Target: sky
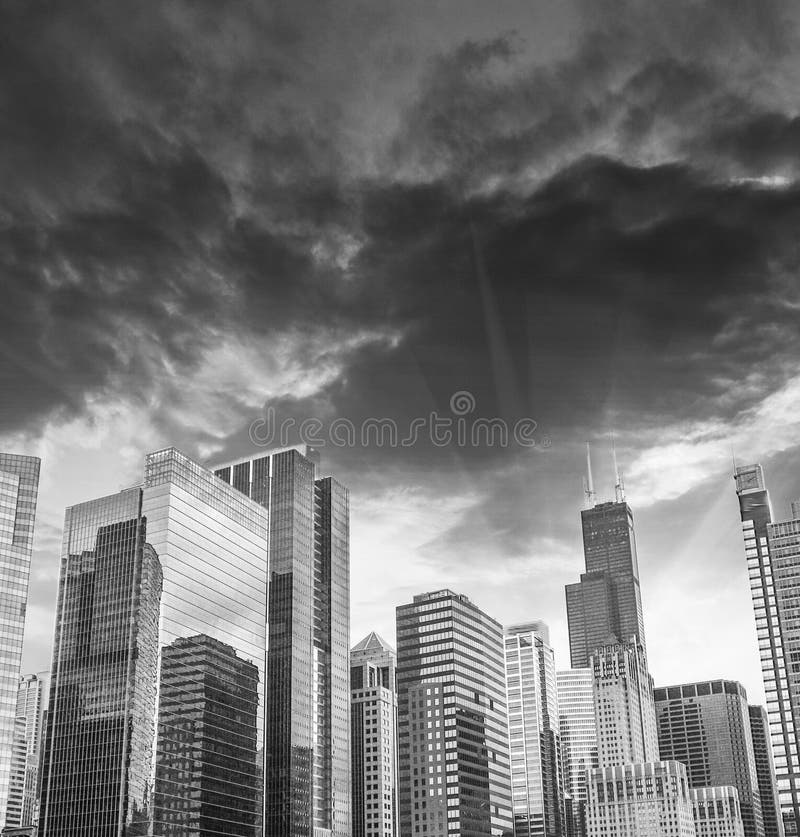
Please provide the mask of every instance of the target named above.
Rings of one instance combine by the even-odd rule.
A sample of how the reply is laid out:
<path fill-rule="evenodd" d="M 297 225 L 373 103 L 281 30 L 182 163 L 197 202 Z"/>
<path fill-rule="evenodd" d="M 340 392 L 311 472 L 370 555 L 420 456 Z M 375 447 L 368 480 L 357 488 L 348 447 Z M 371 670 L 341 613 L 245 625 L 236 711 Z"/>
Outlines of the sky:
<path fill-rule="evenodd" d="M 591 441 L 599 499 L 613 497 L 612 436 L 635 518 L 650 666 L 658 685 L 721 677 L 741 680 L 755 701 L 763 694 L 732 472 L 732 461 L 763 463 L 779 519 L 800 492 L 800 283 L 800 101 L 798 10 L 784 1 L 529 0 L 488 4 L 478 0 L 227 2 L 223 0 L 52 3 L 8 0 L 0 11 L 0 449 L 43 457 L 24 661 L 25 671 L 49 667 L 64 507 L 136 484 L 146 452 L 173 445 L 205 464 L 259 452 L 267 417 L 315 430 L 324 471 L 351 488 L 352 642 L 373 630 L 394 639 L 394 608 L 422 592 L 449 586 L 507 625 L 540 617 L 549 624 L 559 667 L 569 665 L 563 588 L 583 570 L 580 526 L 586 441 Z M 428 421 L 433 412 L 469 430 L 446 443 L 419 432 L 413 444 L 331 443 L 330 429 L 389 418 L 401 431 Z M 470 437 L 477 418 L 525 428 L 524 444 Z"/>

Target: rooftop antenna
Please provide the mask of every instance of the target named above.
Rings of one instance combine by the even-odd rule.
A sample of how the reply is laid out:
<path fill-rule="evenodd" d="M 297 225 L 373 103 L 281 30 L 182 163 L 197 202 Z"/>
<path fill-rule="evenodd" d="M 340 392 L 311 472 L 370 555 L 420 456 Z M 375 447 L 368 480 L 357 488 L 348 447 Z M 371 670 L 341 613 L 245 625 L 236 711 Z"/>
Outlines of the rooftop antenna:
<path fill-rule="evenodd" d="M 617 504 L 625 501 L 624 483 L 619 471 L 616 453 L 615 440 L 613 433 L 612 434 L 612 453 L 615 481 L 615 497 Z"/>
<path fill-rule="evenodd" d="M 583 479 L 584 492 L 585 496 L 586 508 L 593 508 L 596 504 L 596 493 L 594 488 L 591 462 L 590 443 L 586 443 L 587 474 Z"/>

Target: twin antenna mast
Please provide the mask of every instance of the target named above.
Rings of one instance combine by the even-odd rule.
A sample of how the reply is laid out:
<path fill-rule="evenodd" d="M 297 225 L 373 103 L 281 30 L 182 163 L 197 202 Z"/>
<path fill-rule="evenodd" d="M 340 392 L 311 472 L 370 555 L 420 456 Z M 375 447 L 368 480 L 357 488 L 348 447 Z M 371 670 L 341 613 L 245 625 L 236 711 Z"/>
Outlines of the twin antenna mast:
<path fill-rule="evenodd" d="M 586 508 L 591 508 L 597 505 L 597 495 L 594 486 L 592 470 L 590 445 L 587 441 L 586 446 L 586 467 L 587 471 L 586 475 L 583 479 L 583 485 L 585 498 Z M 613 434 L 612 436 L 612 454 L 615 482 L 614 490 L 615 492 L 615 501 L 620 503 L 625 501 L 625 491 L 623 478 L 619 470 L 617 459 L 615 441 Z"/>

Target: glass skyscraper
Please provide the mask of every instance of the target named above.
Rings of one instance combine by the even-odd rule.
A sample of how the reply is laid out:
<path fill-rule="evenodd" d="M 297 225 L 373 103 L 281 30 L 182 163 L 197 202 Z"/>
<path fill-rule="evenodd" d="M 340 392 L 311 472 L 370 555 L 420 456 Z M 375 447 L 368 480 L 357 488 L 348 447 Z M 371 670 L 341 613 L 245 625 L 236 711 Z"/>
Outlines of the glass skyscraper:
<path fill-rule="evenodd" d="M 38 458 L 0 452 L 0 626 L 0 749 L 0 830 L 4 827 L 9 794 L 12 754 L 14 743 L 16 708 L 23 641 L 40 467 Z"/>
<path fill-rule="evenodd" d="M 266 511 L 172 448 L 147 455 L 143 486 L 68 508 L 65 523 L 41 795 L 40 837 L 127 837 L 138 835 L 236 834 L 245 837 L 262 837 L 264 706 L 268 553 Z"/>
<path fill-rule="evenodd" d="M 502 626 L 484 613 L 466 597 L 445 589 L 415 596 L 412 603 L 397 608 L 397 655 L 400 815 L 400 837 L 446 837 L 512 837 L 513 828 Z"/>
<path fill-rule="evenodd" d="M 735 481 L 739 504 L 766 698 L 766 703 L 784 831 L 787 837 L 797 837 L 800 831 L 800 702 L 800 518 L 783 523 L 773 523 L 771 502 L 760 464 L 735 468 Z M 800 508 L 793 504 L 793 517 L 800 517 Z"/>
<path fill-rule="evenodd" d="M 737 788 L 745 837 L 765 837 L 746 692 L 739 682 L 716 680 L 654 689 L 660 758 L 665 761 L 679 761 L 686 766 L 690 788 L 703 788 L 711 786 L 732 786 Z"/>
<path fill-rule="evenodd" d="M 748 709 L 750 720 L 751 734 L 762 813 L 765 837 L 784 837 L 783 821 L 781 817 L 776 784 L 775 769 L 766 710 L 762 706 L 749 705 Z"/>
<path fill-rule="evenodd" d="M 349 491 L 331 477 L 317 477 L 317 455 L 303 445 L 213 467 L 217 477 L 265 508 L 269 515 L 269 539 L 267 712 L 265 736 L 265 837 L 349 837 L 351 832 L 349 712 L 350 708 L 349 641 Z"/>
<path fill-rule="evenodd" d="M 511 763 L 512 797 L 515 837 L 563 837 L 564 831 L 563 794 L 561 784 L 559 722 L 554 654 L 549 642 L 549 630 L 542 621 L 508 627 L 504 637 Z"/>
<path fill-rule="evenodd" d="M 599 767 L 597 729 L 594 706 L 593 679 L 593 669 L 581 668 L 561 671 L 556 673 L 558 701 L 558 710 L 564 780 L 565 810 L 567 822 L 565 831 L 566 837 L 586 837 L 586 804 L 588 793 L 588 777 L 591 770 Z"/>
<path fill-rule="evenodd" d="M 637 554 L 632 511 L 624 499 L 616 502 L 600 503 L 581 511 L 585 565 L 586 571 L 581 576 L 580 581 L 566 586 L 566 598 L 571 664 L 573 668 L 586 667 L 595 648 L 613 642 L 629 642 L 634 638 L 644 650 L 645 640 Z"/>
<path fill-rule="evenodd" d="M 351 742 L 353 837 L 397 837 L 397 746 L 396 653 L 376 632 L 372 632 L 351 650 Z"/>

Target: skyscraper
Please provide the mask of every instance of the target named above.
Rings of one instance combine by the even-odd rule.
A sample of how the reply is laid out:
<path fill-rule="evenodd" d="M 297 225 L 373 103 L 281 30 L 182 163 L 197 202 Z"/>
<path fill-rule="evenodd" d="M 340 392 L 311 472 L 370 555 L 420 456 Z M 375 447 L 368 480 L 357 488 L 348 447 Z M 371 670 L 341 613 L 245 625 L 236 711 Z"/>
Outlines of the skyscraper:
<path fill-rule="evenodd" d="M 5 824 L 14 741 L 17 692 L 23 641 L 40 467 L 38 458 L 0 452 L 0 568 L 3 582 L 0 586 L 0 621 L 3 627 L 3 652 L 0 664 L 0 831 Z"/>
<path fill-rule="evenodd" d="M 49 671 L 20 676 L 17 698 L 15 735 L 11 766 L 10 786 L 6 819 L 6 827 L 30 826 L 38 821 L 38 805 L 41 750 L 44 736 L 43 722 L 45 718 L 49 691 Z"/>
<path fill-rule="evenodd" d="M 739 682 L 716 680 L 655 689 L 654 694 L 660 756 L 663 761 L 679 761 L 686 766 L 690 787 L 731 786 L 736 787 L 746 837 L 764 837 L 764 832 L 746 693 Z"/>
<path fill-rule="evenodd" d="M 745 833 L 742 823 L 738 792 L 734 786 L 716 786 L 690 789 L 690 795 L 693 811 L 696 837 L 744 837 Z"/>
<path fill-rule="evenodd" d="M 423 833 L 429 837 L 486 837 L 513 834 L 503 638 L 502 626 L 480 610 L 468 598 L 445 589 L 415 596 L 412 603 L 397 607 L 400 825 L 400 837 L 414 837 Z"/>
<path fill-rule="evenodd" d="M 397 746 L 396 654 L 389 644 L 375 633 L 371 633 L 351 649 L 351 741 L 353 837 L 397 837 Z"/>
<path fill-rule="evenodd" d="M 797 663 L 800 653 L 800 624 L 796 617 L 799 602 L 800 562 L 800 519 L 774 525 L 772 521 L 772 509 L 761 465 L 748 465 L 734 470 L 757 632 L 783 825 L 787 837 L 797 837 L 800 833 L 800 671 Z"/>
<path fill-rule="evenodd" d="M 562 837 L 564 830 L 564 816 L 560 769 L 560 738 L 554 653 L 549 644 L 549 630 L 542 621 L 508 627 L 505 636 L 505 666 L 508 695 L 508 716 L 512 773 L 512 790 L 515 837 Z"/>
<path fill-rule="evenodd" d="M 594 706 L 593 683 L 593 670 L 588 668 L 562 670 L 556 673 L 559 723 L 564 782 L 565 808 L 567 823 L 565 830 L 567 837 L 586 837 L 586 816 L 585 811 L 588 792 L 588 777 L 591 770 L 599 766 L 597 728 Z"/>
<path fill-rule="evenodd" d="M 767 714 L 763 706 L 749 705 L 751 734 L 764 828 L 765 837 L 784 837 L 783 823 L 778 802 L 778 796 L 775 775 L 775 767 L 772 752 Z"/>
<path fill-rule="evenodd" d="M 317 478 L 317 455 L 304 445 L 214 467 L 215 476 L 268 510 L 270 571 L 268 586 L 269 605 L 268 614 L 267 719 L 265 739 L 265 834 L 269 837 L 316 837 L 349 837 L 351 829 L 349 709 L 349 491 L 331 477 Z"/>
<path fill-rule="evenodd" d="M 610 644 L 598 648 L 591 658 L 593 681 L 595 713 L 598 743 L 598 761 L 601 768 L 626 764 L 658 761 L 658 744 L 652 686 L 652 679 L 648 673 L 643 649 L 636 642 Z"/>
<path fill-rule="evenodd" d="M 146 456 L 143 486 L 68 508 L 65 523 L 43 775 L 39 837 L 124 837 L 225 832 L 231 822 L 242 837 L 262 837 L 259 812 L 264 797 L 253 779 L 263 768 L 253 765 L 254 753 L 263 752 L 265 659 L 266 655 L 267 512 L 172 448 Z M 192 743 L 192 764 L 182 764 L 181 790 L 172 794 L 166 783 L 177 757 Z M 192 828 L 187 825 L 188 812 L 176 802 L 191 799 Z"/>
<path fill-rule="evenodd" d="M 597 504 L 591 478 L 591 465 L 588 461 L 589 475 L 586 493 L 590 506 L 581 512 L 585 568 L 579 582 L 566 586 L 566 597 L 571 663 L 572 668 L 588 667 L 589 658 L 597 647 L 615 642 L 628 642 L 634 639 L 645 650 L 645 640 L 637 552 L 632 511 L 625 500 L 621 479 L 617 472 L 616 501 Z"/>

